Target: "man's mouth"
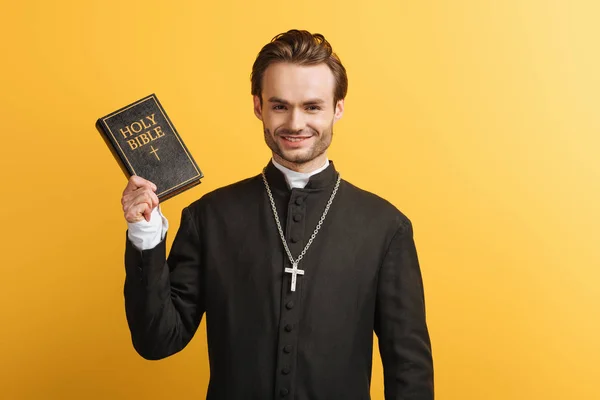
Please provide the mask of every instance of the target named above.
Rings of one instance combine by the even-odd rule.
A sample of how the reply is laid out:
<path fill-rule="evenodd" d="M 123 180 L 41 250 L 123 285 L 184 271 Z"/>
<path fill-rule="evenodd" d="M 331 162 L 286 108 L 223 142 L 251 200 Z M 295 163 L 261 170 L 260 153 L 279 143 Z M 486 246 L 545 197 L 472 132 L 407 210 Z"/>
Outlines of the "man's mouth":
<path fill-rule="evenodd" d="M 312 136 L 280 136 L 284 139 L 290 142 L 299 142 L 310 138 Z"/>

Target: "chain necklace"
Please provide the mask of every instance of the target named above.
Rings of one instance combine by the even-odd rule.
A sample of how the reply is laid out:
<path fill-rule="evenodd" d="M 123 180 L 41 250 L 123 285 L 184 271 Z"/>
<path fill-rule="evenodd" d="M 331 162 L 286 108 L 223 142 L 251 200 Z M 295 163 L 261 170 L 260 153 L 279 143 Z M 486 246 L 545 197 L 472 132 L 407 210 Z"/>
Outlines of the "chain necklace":
<path fill-rule="evenodd" d="M 285 272 L 292 274 L 291 291 L 294 292 L 296 287 L 297 275 L 304 275 L 304 270 L 298 269 L 298 265 L 301 259 L 302 259 L 318 233 L 328 212 L 332 202 L 338 190 L 340 184 L 341 178 L 340 174 L 338 173 L 337 181 L 332 193 L 328 201 L 324 211 L 315 229 L 303 250 L 295 261 L 286 242 L 274 201 L 265 173 L 266 167 L 262 173 L 262 178 L 270 201 L 273 214 L 283 246 L 292 265 L 292 268 L 285 268 Z"/>

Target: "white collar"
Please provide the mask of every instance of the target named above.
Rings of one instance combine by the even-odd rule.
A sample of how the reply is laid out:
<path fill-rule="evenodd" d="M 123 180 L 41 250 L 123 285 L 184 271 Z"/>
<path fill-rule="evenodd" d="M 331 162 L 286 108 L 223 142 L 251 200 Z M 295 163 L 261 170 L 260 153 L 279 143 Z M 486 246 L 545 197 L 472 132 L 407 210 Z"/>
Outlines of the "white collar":
<path fill-rule="evenodd" d="M 313 171 L 306 173 L 297 172 L 285 167 L 272 159 L 273 165 L 283 173 L 290 188 L 304 188 L 308 182 L 311 176 L 321 172 L 327 168 L 330 163 L 327 157 L 325 164 L 321 167 Z"/>

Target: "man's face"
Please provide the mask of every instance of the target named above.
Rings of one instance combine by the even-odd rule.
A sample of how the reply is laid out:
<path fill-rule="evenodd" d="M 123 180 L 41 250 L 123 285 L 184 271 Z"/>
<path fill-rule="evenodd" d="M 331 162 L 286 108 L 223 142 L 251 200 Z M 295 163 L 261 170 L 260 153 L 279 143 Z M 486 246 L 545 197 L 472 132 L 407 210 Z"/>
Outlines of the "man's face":
<path fill-rule="evenodd" d="M 331 143 L 333 132 L 333 125 L 343 114 L 343 98 L 334 106 L 333 101 L 335 81 L 333 74 L 325 63 L 311 66 L 301 66 L 289 63 L 276 63 L 270 65 L 264 73 L 262 85 L 262 106 L 259 97 L 254 96 L 254 112 L 263 123 L 265 141 L 273 153 L 274 159 L 289 168 L 300 171 L 316 169 L 325 162 L 327 149 Z"/>

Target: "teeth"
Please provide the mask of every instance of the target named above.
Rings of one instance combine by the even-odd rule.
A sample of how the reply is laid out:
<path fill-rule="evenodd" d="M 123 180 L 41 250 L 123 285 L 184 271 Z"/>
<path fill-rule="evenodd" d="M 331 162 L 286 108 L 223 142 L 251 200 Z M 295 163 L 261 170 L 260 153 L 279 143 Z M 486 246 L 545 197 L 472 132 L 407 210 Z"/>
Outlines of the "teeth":
<path fill-rule="evenodd" d="M 285 137 L 285 139 L 289 141 L 294 142 L 300 141 L 305 139 L 306 138 L 290 137 Z"/>

